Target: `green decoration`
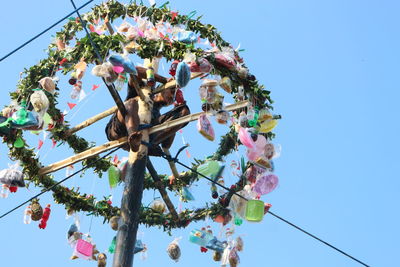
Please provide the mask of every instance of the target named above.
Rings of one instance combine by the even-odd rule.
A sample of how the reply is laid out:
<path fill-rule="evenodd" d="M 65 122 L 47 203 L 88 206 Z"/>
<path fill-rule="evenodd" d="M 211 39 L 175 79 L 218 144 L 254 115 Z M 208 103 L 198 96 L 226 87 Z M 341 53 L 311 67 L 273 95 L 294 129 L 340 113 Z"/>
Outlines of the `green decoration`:
<path fill-rule="evenodd" d="M 112 164 L 108 170 L 108 176 L 110 188 L 113 188 L 117 186 L 120 179 L 120 170 L 115 166 L 113 165 Z"/>
<path fill-rule="evenodd" d="M 116 243 L 116 236 L 114 236 L 110 245 L 108 249 L 108 252 L 112 254 L 115 253 Z"/>
<path fill-rule="evenodd" d="M 13 145 L 15 148 L 20 148 L 24 147 L 25 144 L 22 138 L 20 137 L 18 137 L 15 141 Z"/>

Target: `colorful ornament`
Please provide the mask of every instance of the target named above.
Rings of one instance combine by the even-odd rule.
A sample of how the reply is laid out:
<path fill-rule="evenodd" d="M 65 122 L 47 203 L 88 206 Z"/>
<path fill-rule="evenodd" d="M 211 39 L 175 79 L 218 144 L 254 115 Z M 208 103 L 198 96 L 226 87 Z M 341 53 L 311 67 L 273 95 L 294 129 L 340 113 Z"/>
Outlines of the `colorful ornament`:
<path fill-rule="evenodd" d="M 49 106 L 49 101 L 46 95 L 42 90 L 38 89 L 39 90 L 35 90 L 32 94 L 30 98 L 30 101 L 35 111 L 44 114 L 47 110 Z"/>
<path fill-rule="evenodd" d="M 120 218 L 120 216 L 113 216 L 112 218 L 111 216 L 110 223 L 109 221 L 111 228 L 115 231 L 119 230 L 118 229 Z"/>
<path fill-rule="evenodd" d="M 7 198 L 9 194 L 9 187 L 6 185 L 4 183 L 1 187 L 0 196 L 0 198 Z"/>
<path fill-rule="evenodd" d="M 158 199 L 153 201 L 150 207 L 156 212 L 163 214 L 165 211 L 166 210 L 166 206 L 164 202 L 160 200 L 159 201 Z"/>
<path fill-rule="evenodd" d="M 29 204 L 24 211 L 24 215 L 23 220 L 24 224 L 30 224 L 32 220 L 31 218 L 32 210 L 31 212 L 31 207 Z"/>
<path fill-rule="evenodd" d="M 53 79 L 49 77 L 45 77 L 40 80 L 39 81 L 40 86 L 45 90 L 51 94 L 54 95 L 55 91 L 55 84 Z"/>
<path fill-rule="evenodd" d="M 262 221 L 264 214 L 264 202 L 260 200 L 255 200 L 251 199 L 247 201 L 246 211 L 246 215 L 245 217 L 247 221 L 254 222 L 258 222 Z"/>
<path fill-rule="evenodd" d="M 31 212 L 32 210 L 31 218 L 33 221 L 37 221 L 41 220 L 41 219 L 43 215 L 43 209 L 39 203 L 37 199 L 33 199 L 31 205 Z"/>
<path fill-rule="evenodd" d="M 181 252 L 178 241 L 179 241 L 180 238 L 176 238 L 169 244 L 167 248 L 167 252 L 170 258 L 176 262 L 178 262 L 181 255 Z"/>
<path fill-rule="evenodd" d="M 5 169 L 0 171 L 0 183 L 2 183 L 10 187 L 11 186 L 25 187 L 24 177 L 23 173 L 19 170 L 17 169 L 19 165 L 18 164 L 14 164 L 9 166 L 9 169 Z"/>
<path fill-rule="evenodd" d="M 40 229 L 45 229 L 47 225 L 47 222 L 49 218 L 51 212 L 50 205 L 51 204 L 48 204 L 45 209 L 42 216 L 39 226 Z"/>
<path fill-rule="evenodd" d="M 110 188 L 115 188 L 120 180 L 121 175 L 121 171 L 116 167 L 117 166 L 111 165 L 108 170 L 108 177 Z"/>
<path fill-rule="evenodd" d="M 224 77 L 220 80 L 219 85 L 220 87 L 228 93 L 231 93 L 232 91 L 232 83 L 229 77 Z"/>
<path fill-rule="evenodd" d="M 181 88 L 182 88 L 186 87 L 190 80 L 191 74 L 189 66 L 184 62 L 180 62 L 177 66 L 176 73 L 176 79 L 177 85 Z"/>
<path fill-rule="evenodd" d="M 221 111 L 218 111 L 216 115 L 215 114 L 216 119 L 219 124 L 226 124 L 229 119 L 229 114 L 228 112 L 224 110 L 219 110 Z"/>
<path fill-rule="evenodd" d="M 257 180 L 253 188 L 253 191 L 259 195 L 262 195 L 267 194 L 271 192 L 275 189 L 278 184 L 279 181 L 277 176 L 276 175 L 271 173 L 266 173 L 268 174 L 260 174 L 257 178 Z"/>
<path fill-rule="evenodd" d="M 97 257 L 97 266 L 100 267 L 106 267 L 106 265 L 107 257 L 105 253 L 99 253 Z"/>
<path fill-rule="evenodd" d="M 214 129 L 213 128 L 210 122 L 205 114 L 203 114 L 199 117 L 197 125 L 197 130 L 208 140 L 213 141 L 215 137 Z"/>

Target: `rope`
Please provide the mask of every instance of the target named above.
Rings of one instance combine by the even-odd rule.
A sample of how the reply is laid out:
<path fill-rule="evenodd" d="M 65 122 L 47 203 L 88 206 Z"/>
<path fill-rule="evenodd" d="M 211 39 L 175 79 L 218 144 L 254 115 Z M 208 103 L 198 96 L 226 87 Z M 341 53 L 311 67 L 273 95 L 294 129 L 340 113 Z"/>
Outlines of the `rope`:
<path fill-rule="evenodd" d="M 1 219 L 14 211 L 25 205 L 34 199 L 53 189 L 55 187 L 59 185 L 77 174 L 88 168 L 92 165 L 103 159 L 113 153 L 117 150 L 119 149 L 119 147 L 115 149 L 110 151 L 110 152 L 99 158 L 95 161 L 94 162 L 83 167 L 81 169 L 66 177 L 50 187 L 30 198 L 17 206 L 5 213 L 0 216 L 0 220 Z"/>
<path fill-rule="evenodd" d="M 68 14 L 64 17 L 53 24 L 41 32 L 24 43 L 15 49 L 4 56 L 0 59 L 0 62 L 7 58 L 25 46 L 39 37 L 61 22 L 69 17 L 79 10 L 83 8 L 93 1 L 94 0 L 90 0 L 78 8 L 75 7 L 75 10 Z"/>
<path fill-rule="evenodd" d="M 346 256 L 364 266 L 369 267 L 367 264 L 338 248 L 316 236 L 307 231 L 291 222 L 285 219 L 270 211 L 268 211 L 269 214 L 291 226 L 300 231 L 320 242 L 342 254 Z M 213 183 L 214 184 L 228 191 L 229 194 L 233 194 L 247 201 L 250 200 L 245 197 L 219 183 L 215 180 L 208 177 L 198 172 L 192 168 L 180 162 L 177 158 L 178 154 L 184 149 L 188 146 L 184 146 L 178 151 L 177 155 L 173 158 L 169 155 L 168 155 L 163 152 L 163 156 L 162 157 L 169 161 L 172 161 L 180 165 Z"/>

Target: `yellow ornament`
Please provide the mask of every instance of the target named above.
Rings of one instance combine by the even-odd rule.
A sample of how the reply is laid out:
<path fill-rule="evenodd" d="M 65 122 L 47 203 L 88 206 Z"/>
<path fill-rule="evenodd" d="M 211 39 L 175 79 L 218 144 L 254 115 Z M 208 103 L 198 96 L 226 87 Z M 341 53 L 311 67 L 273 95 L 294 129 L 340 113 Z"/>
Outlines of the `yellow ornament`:
<path fill-rule="evenodd" d="M 260 127 L 259 132 L 262 133 L 266 133 L 270 132 L 274 129 L 278 122 L 277 120 L 267 120 L 261 124 Z"/>

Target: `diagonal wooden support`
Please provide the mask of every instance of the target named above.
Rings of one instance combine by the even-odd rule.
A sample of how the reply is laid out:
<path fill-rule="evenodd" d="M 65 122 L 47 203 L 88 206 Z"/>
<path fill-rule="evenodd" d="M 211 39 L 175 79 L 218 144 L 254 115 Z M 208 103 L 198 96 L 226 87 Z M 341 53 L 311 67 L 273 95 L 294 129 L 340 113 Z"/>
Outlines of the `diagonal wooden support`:
<path fill-rule="evenodd" d="M 123 145 L 127 143 L 127 139 L 128 138 L 124 137 L 117 140 L 108 142 L 102 145 L 92 148 L 60 161 L 49 165 L 40 169 L 39 171 L 39 175 L 42 175 L 54 172 L 70 165 L 86 159 L 90 157 L 95 156 L 101 153 L 109 150 Z M 155 133 L 178 125 L 197 120 L 202 114 L 205 114 L 205 112 L 198 112 L 200 113 L 191 114 L 175 120 L 169 121 L 159 125 L 157 125 L 149 129 L 149 134 Z M 240 102 L 225 107 L 225 111 L 231 111 L 243 108 L 247 106 L 248 100 Z"/>
<path fill-rule="evenodd" d="M 159 191 L 172 217 L 175 222 L 179 221 L 179 217 L 172 202 L 169 197 L 165 188 L 156 171 L 154 167 L 149 158 L 147 160 L 147 168 L 155 183 L 157 188 Z"/>
<path fill-rule="evenodd" d="M 175 179 L 178 179 L 180 175 L 179 174 L 178 172 L 174 161 L 168 161 L 168 163 L 170 167 L 172 173 Z M 163 149 L 164 153 L 169 156 L 171 156 L 171 154 L 169 150 L 170 149 L 164 148 Z"/>

